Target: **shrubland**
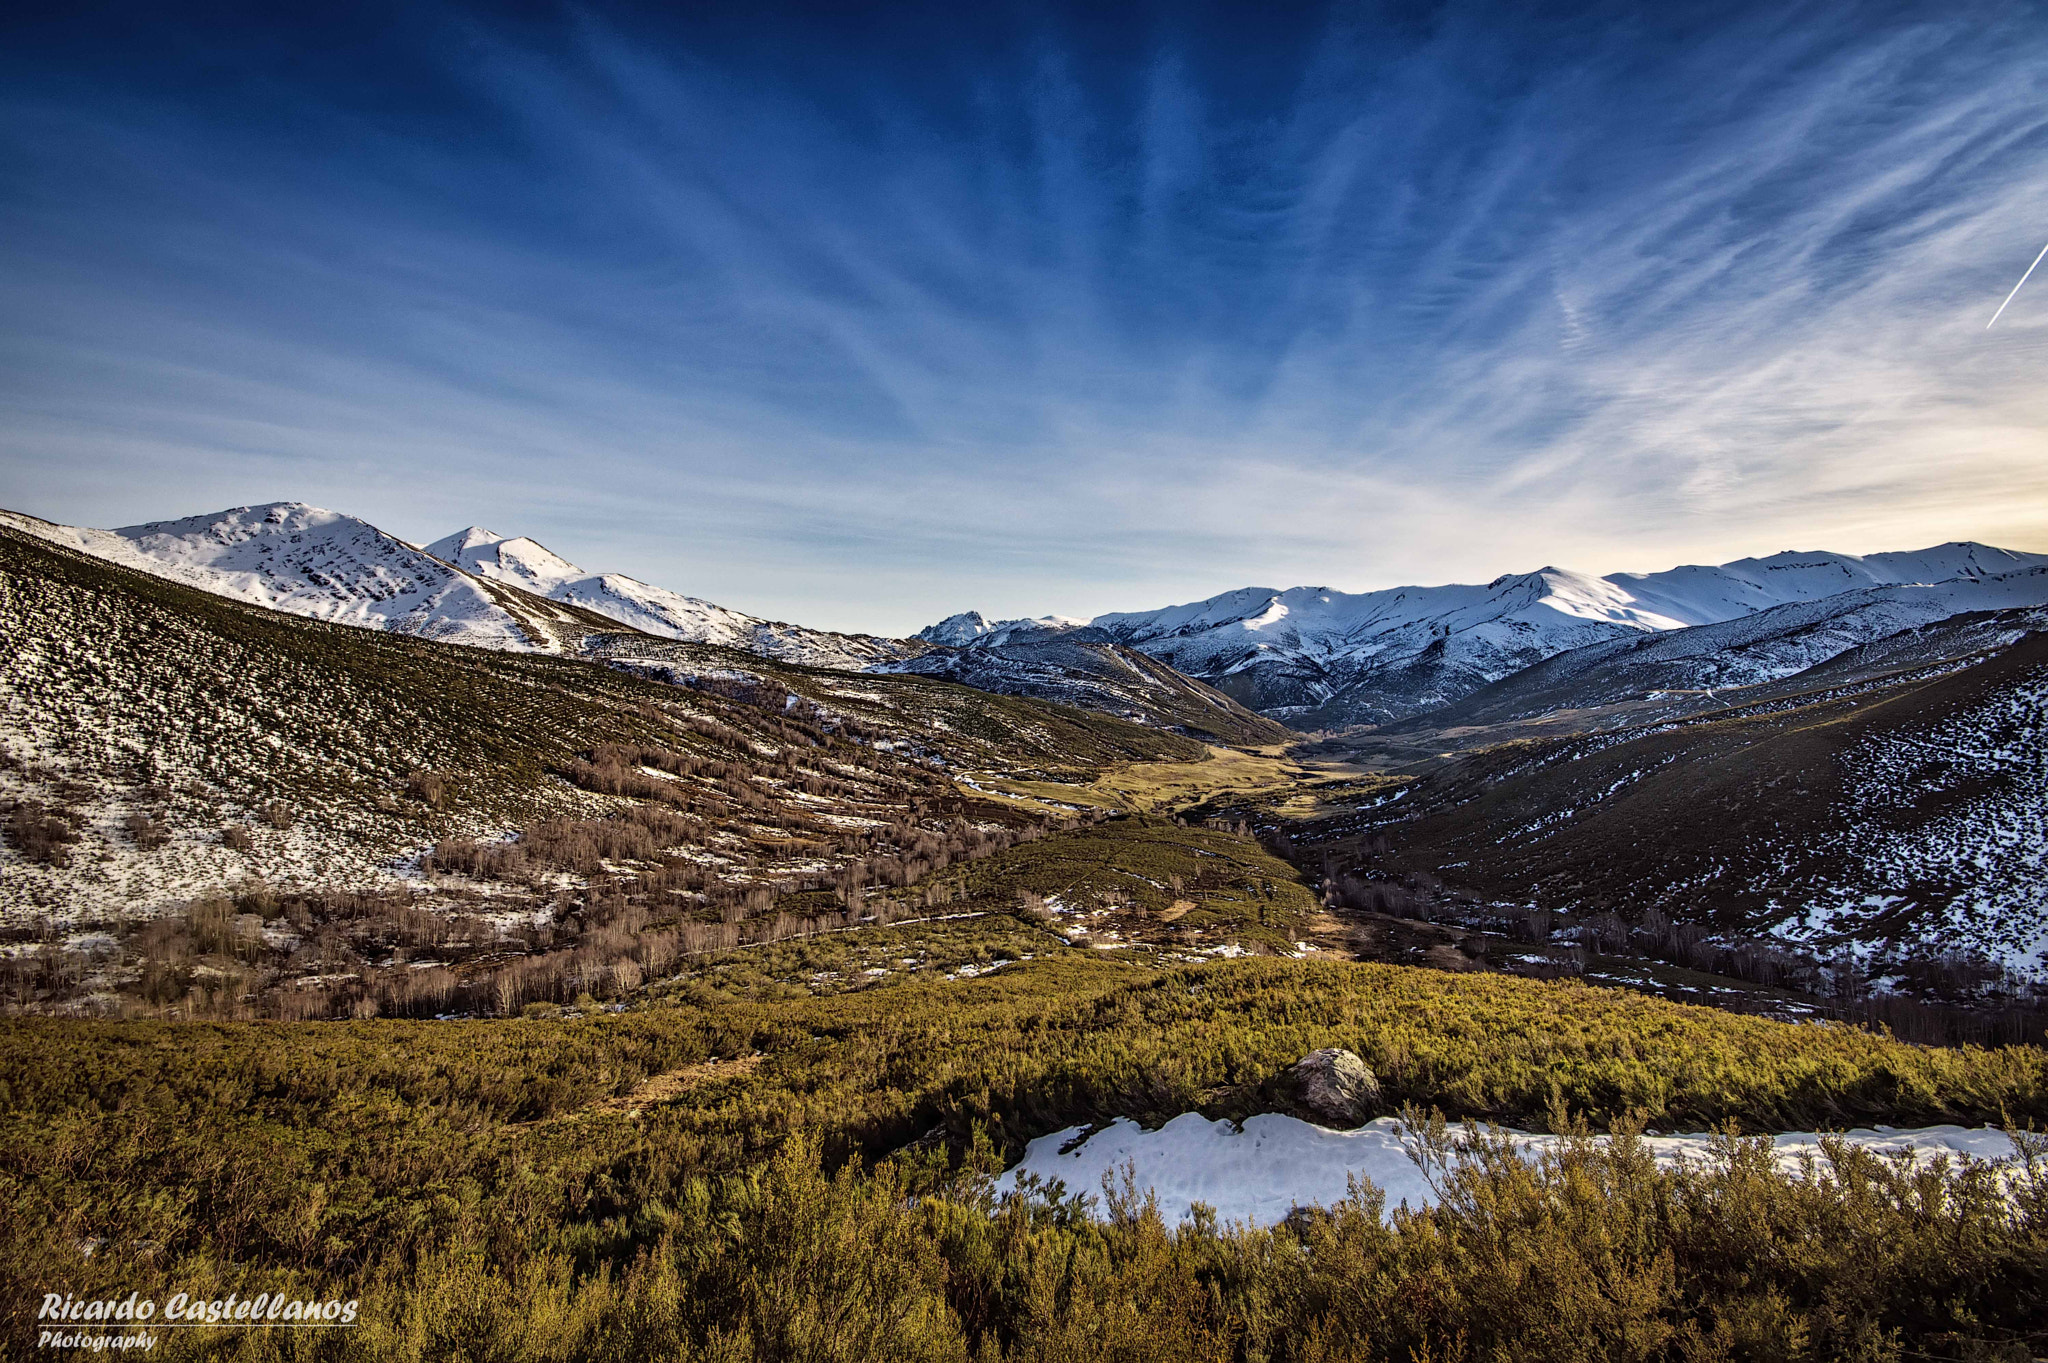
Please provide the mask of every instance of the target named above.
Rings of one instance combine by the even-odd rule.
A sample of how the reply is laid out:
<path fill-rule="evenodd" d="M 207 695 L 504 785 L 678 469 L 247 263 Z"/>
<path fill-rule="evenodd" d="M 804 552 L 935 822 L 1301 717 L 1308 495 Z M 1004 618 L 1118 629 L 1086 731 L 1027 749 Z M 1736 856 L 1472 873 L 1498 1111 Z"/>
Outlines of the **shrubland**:
<path fill-rule="evenodd" d="M 1119 1116 L 1242 1115 L 1283 1067 L 1317 1045 L 1347 1045 L 1377 1069 L 1389 1102 L 1529 1126 L 1763 1130 L 1873 1122 L 2039 1121 L 2048 1116 L 2048 1055 L 2035 1048 L 1925 1049 L 1840 1025 L 1793 1026 L 1562 982 L 1259 958 L 1169 968 L 1053 943 L 975 979 L 912 975 L 847 992 L 793 997 L 703 979 L 622 1013 L 473 1022 L 185 1023 L 10 1019 L 0 1063 L 0 1185 L 7 1302 L 31 1302 L 34 1290 L 271 1290 L 311 1284 L 365 1300 L 365 1329 L 311 1345 L 252 1334 L 172 1339 L 175 1354 L 303 1352 L 395 1358 L 974 1358 L 1701 1357 L 2016 1357 L 2043 1330 L 2044 1246 L 2038 1184 L 2007 1200 L 1975 1172 L 1908 1170 L 1852 1155 L 1826 1178 L 1784 1179 L 1739 1145 L 1720 1171 L 1657 1172 L 1628 1147 L 1569 1143 L 1555 1167 L 1533 1170 L 1494 1157 L 1451 1175 L 1442 1207 L 1383 1220 L 1372 1196 L 1268 1230 L 1167 1224 L 1135 1195 L 998 1204 L 981 1178 L 1036 1134 Z M 964 924 L 859 929 L 899 959 L 940 949 Z"/>

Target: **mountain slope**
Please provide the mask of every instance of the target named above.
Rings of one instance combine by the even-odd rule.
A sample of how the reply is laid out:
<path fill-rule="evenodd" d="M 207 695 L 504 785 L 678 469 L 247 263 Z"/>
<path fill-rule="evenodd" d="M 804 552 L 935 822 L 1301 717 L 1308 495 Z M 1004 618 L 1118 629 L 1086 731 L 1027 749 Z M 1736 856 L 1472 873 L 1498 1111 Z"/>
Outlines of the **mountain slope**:
<path fill-rule="evenodd" d="M 1296 728 L 1389 723 L 1434 710 L 1501 678 L 1567 651 L 1749 616 L 1783 606 L 1885 587 L 1922 583 L 1970 583 L 2048 566 L 2048 558 L 1966 543 L 1862 557 L 1827 553 L 1787 553 L 1715 566 L 1686 566 L 1664 572 L 1596 577 L 1555 568 L 1502 577 L 1482 586 L 1400 587 L 1353 595 L 1324 588 L 1242 589 L 1183 606 L 1099 616 L 1088 624 Z"/>
<path fill-rule="evenodd" d="M 1583 709 L 1642 700 L 1665 701 L 1667 709 L 1696 710 L 1746 699 L 1730 693 L 1812 675 L 1814 682 L 1951 659 L 2008 645 L 2048 620 L 2048 568 L 2034 568 L 1990 578 L 1967 578 L 1923 586 L 1869 588 L 1777 607 L 1733 620 L 1605 643 L 1564 652 L 1488 685 L 1445 707 L 1392 727 L 1396 730 L 1502 723 L 1562 709 Z"/>
<path fill-rule="evenodd" d="M 294 503 L 279 503 L 110 531 L 61 526 L 12 513 L 0 513 L 1 526 L 222 596 L 293 615 L 503 651 L 552 653 L 612 660 L 652 659 L 657 672 L 732 672 L 732 659 L 711 660 L 650 646 L 654 640 L 740 651 L 762 659 L 849 672 L 902 661 L 932 649 L 928 642 L 838 634 L 760 619 L 615 574 L 591 575 L 531 539 L 503 537 L 474 526 L 420 550 L 354 517 Z M 945 662 L 907 669 L 1004 694 L 1043 697 L 1229 741 L 1272 742 L 1286 737 L 1278 727 L 1146 657 L 1088 657 L 1081 648 L 1063 671 L 1043 656 L 1026 663 L 1021 653 L 1000 666 L 964 667 Z M 986 643 L 1009 637 L 999 629 Z"/>
<path fill-rule="evenodd" d="M 954 788 L 944 766 L 1078 766 L 1151 757 L 1200 758 L 1193 741 L 1042 702 L 991 696 L 925 678 L 864 677 L 783 665 L 735 651 L 614 632 L 611 645 L 687 656 L 692 686 L 677 686 L 599 662 L 453 646 L 409 635 L 337 626 L 235 601 L 0 528 L 0 791 L 9 833 L 0 857 L 0 909 L 12 929 L 35 913 L 71 921 L 154 914 L 258 874 L 280 885 L 350 888 L 416 880 L 419 855 L 446 838 L 496 840 L 546 825 L 558 852 L 564 838 L 656 839 L 648 853 L 678 863 L 662 873 L 697 897 L 814 880 L 886 844 L 886 830 L 941 810 L 1012 824 L 1018 813 Z M 605 752 L 637 754 L 616 777 L 603 776 Z M 661 818 L 632 814 L 650 798 Z"/>
<path fill-rule="evenodd" d="M 1468 757 L 1414 783 L 1397 802 L 1339 821 L 1387 839 L 1394 871 L 1428 871 L 1486 900 L 1584 912 L 1612 908 L 1633 919 L 1649 911 L 1751 937 L 1773 935 L 1825 953 L 1846 947 L 1893 962 L 1928 959 L 1948 950 L 1973 954 L 2039 977 L 2048 976 L 2048 647 L 2048 634 L 2028 633 L 2018 642 L 1960 670 L 1841 685 L 1645 728 L 1557 741 L 1508 744 Z"/>
<path fill-rule="evenodd" d="M 1255 745 L 1285 742 L 1293 736 L 1286 728 L 1245 708 L 1218 691 L 1142 653 L 1117 644 L 1100 630 L 1021 621 L 981 629 L 960 647 L 937 647 L 915 658 L 872 667 L 869 671 L 941 677 L 998 694 L 1032 696 L 1083 707 L 1225 743 Z"/>
<path fill-rule="evenodd" d="M 590 575 L 529 539 L 507 539 L 473 527 L 420 550 L 357 518 L 297 503 L 281 502 L 108 531 L 58 525 L 17 513 L 0 512 L 2 525 L 135 569 L 255 605 L 332 622 L 499 650 L 582 653 L 587 635 L 626 627 L 660 636 L 725 646 L 784 660 L 847 670 L 908 656 L 923 646 L 869 637 L 842 635 L 762 620 L 617 575 Z"/>
<path fill-rule="evenodd" d="M 330 622 L 496 649 L 562 652 L 561 631 L 545 627 L 539 618 L 553 614 L 514 602 L 446 564 L 356 518 L 295 503 L 277 503 L 108 531 L 57 525 L 15 513 L 0 511 L 0 524 L 130 568 L 258 606 Z"/>
<path fill-rule="evenodd" d="M 589 574 L 526 537 L 508 538 L 474 526 L 426 546 L 426 552 L 483 580 L 501 582 L 542 597 L 582 607 L 646 633 L 674 639 L 725 646 L 791 662 L 852 670 L 902 658 L 918 650 L 902 641 L 827 632 L 757 618 L 617 574 Z"/>

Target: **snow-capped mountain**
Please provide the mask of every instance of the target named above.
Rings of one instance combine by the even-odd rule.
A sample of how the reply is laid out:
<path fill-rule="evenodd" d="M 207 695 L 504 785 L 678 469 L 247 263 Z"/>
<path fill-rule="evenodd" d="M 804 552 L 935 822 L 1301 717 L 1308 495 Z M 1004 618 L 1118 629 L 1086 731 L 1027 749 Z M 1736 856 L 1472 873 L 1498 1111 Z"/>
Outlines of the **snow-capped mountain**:
<path fill-rule="evenodd" d="M 1150 611 L 1107 614 L 1084 623 L 1214 686 L 1248 706 L 1301 727 L 1390 722 L 1438 708 L 1503 677 L 1569 650 L 1747 617 L 1774 608 L 1888 586 L 1977 583 L 2048 565 L 2048 557 L 1959 542 L 1919 551 L 1858 556 L 1819 552 L 1791 552 L 1715 566 L 1690 565 L 1658 573 L 1621 573 L 1601 577 L 1550 567 L 1480 585 L 1408 586 L 1355 594 L 1317 587 L 1239 589 L 1202 601 Z M 970 612 L 934 630 L 981 618 Z"/>
<path fill-rule="evenodd" d="M 1969 542 L 1951 542 L 1923 550 L 1858 556 L 1818 552 L 1787 552 L 1760 559 L 1744 559 L 1717 566 L 1688 565 L 1653 574 L 1619 573 L 1605 579 L 1625 589 L 1637 603 L 1687 625 L 1717 623 L 1792 602 L 1820 600 L 1847 591 L 1876 587 L 1965 581 L 2002 576 L 2024 568 L 2048 565 L 2048 555 L 2018 553 Z"/>
<path fill-rule="evenodd" d="M 1048 631 L 1055 632 L 1085 628 L 1091 623 L 1081 618 L 1056 616 L 990 621 L 977 610 L 954 615 L 911 636 L 940 646 L 961 647 L 976 643 L 1001 644 L 1016 638 L 1037 636 Z"/>
<path fill-rule="evenodd" d="M 64 526 L 13 513 L 0 513 L 0 523 L 108 561 L 256 605 L 331 622 L 513 651 L 562 651 L 556 633 L 535 628 L 531 610 L 517 609 L 476 579 L 357 518 L 297 503 L 283 502 L 109 530 Z"/>
<path fill-rule="evenodd" d="M 725 646 L 801 664 L 849 670 L 901 659 L 916 651 L 897 640 L 832 633 L 761 619 L 617 574 L 590 574 L 529 538 L 501 536 L 475 525 L 426 546 L 426 552 L 477 577 L 593 611 L 644 632 L 666 638 Z"/>
<path fill-rule="evenodd" d="M 528 652 L 584 652 L 586 638 L 616 624 L 660 637 L 732 647 L 782 660 L 847 670 L 906 656 L 919 648 L 902 642 L 835 634 L 762 620 L 618 575 L 591 575 L 530 539 L 501 537 L 474 527 L 420 549 L 358 518 L 294 502 L 281 502 L 111 530 L 66 526 L 0 511 L 0 523 L 103 559 L 256 605 L 339 623 L 488 648 Z"/>
<path fill-rule="evenodd" d="M 1863 588 L 1809 601 L 1787 603 L 1735 619 L 1573 649 L 1516 672 L 1416 721 L 1434 726 L 1497 723 L 1568 707 L 1583 708 L 1657 696 L 1674 699 L 1687 695 L 1701 706 L 1740 702 L 1742 690 L 1792 678 L 1832 662 L 1831 676 L 1859 655 L 1861 668 L 1878 671 L 2006 646 L 2048 622 L 2048 567 L 2034 567 L 1991 577 L 1962 577 L 1935 584 Z M 1942 622 L 1955 622 L 1939 632 L 1931 628 Z"/>
<path fill-rule="evenodd" d="M 968 644 L 992 631 L 996 626 L 978 611 L 967 611 L 948 618 L 917 632 L 914 637 L 942 646 L 957 647 Z"/>

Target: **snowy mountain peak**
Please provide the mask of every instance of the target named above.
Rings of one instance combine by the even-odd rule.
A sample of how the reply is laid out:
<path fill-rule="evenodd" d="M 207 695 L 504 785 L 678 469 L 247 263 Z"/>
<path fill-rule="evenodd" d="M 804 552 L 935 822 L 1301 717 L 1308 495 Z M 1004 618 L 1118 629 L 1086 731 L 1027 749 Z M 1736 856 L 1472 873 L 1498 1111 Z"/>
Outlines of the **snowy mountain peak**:
<path fill-rule="evenodd" d="M 595 612 L 642 632 L 666 638 L 730 647 L 809 665 L 855 669 L 905 656 L 910 650 L 893 641 L 833 634 L 765 620 L 616 573 L 590 573 L 528 537 L 508 537 L 475 525 L 428 545 L 426 551 L 472 575 Z"/>
<path fill-rule="evenodd" d="M 473 525 L 424 547 L 425 551 L 458 565 L 465 554 L 497 545 L 508 538 L 480 526 Z"/>
<path fill-rule="evenodd" d="M 944 646 L 959 647 L 967 644 L 991 631 L 995 626 L 978 611 L 970 610 L 949 617 L 916 633 L 913 637 Z"/>
<path fill-rule="evenodd" d="M 233 508 L 225 511 L 125 527 L 109 532 L 136 541 L 152 537 L 164 542 L 202 538 L 221 544 L 242 542 L 267 536 L 303 534 L 343 523 L 353 526 L 368 526 L 355 518 L 293 500 Z"/>
<path fill-rule="evenodd" d="M 484 647 L 521 650 L 544 646 L 471 577 L 355 517 L 289 500 L 109 530 L 62 526 L 12 514 L 0 514 L 0 523 L 108 561 L 256 605 L 341 624 L 406 633 Z"/>
<path fill-rule="evenodd" d="M 544 595 L 552 594 L 556 588 L 586 577 L 585 571 L 528 537 L 503 537 L 477 526 L 472 526 L 427 546 L 427 552 L 478 576 Z"/>
<path fill-rule="evenodd" d="M 1529 599 L 1528 606 L 1540 605 L 1575 619 L 1604 621 L 1636 629 L 1662 630 L 1682 627 L 1683 621 L 1646 607 L 1625 589 L 1612 580 L 1546 566 L 1530 577 L 1542 588 Z"/>
<path fill-rule="evenodd" d="M 730 647 L 798 663 L 853 670 L 904 656 L 909 650 L 892 641 L 834 634 L 765 620 L 616 573 L 590 573 L 528 537 L 506 537 L 477 525 L 429 544 L 426 551 L 478 577 L 595 612 L 642 632 L 666 638 Z"/>
<path fill-rule="evenodd" d="M 1552 565 L 1478 585 L 1401 586 L 1354 594 L 1320 588 L 1242 588 L 1185 605 L 1095 617 L 1093 624 L 1118 641 L 1154 656 L 1271 715 L 1320 723 L 1379 722 L 1427 710 L 1565 650 L 1632 636 L 1739 619 L 1785 605 L 1875 589 L 1947 582 L 1990 582 L 2048 564 L 2048 555 L 2018 553 L 1979 544 L 1951 543 L 1922 550 L 1857 556 L 1818 551 L 1790 551 L 1713 566 L 1687 565 L 1657 573 L 1618 573 L 1600 577 Z"/>
<path fill-rule="evenodd" d="M 912 637 L 943 646 L 957 648 L 975 645 L 999 646 L 1020 638 L 1031 636 L 1055 636 L 1088 629 L 1091 622 L 1085 619 L 1052 615 L 1033 618 L 1018 618 L 992 622 L 978 611 L 966 611 L 947 618 L 918 632 Z"/>

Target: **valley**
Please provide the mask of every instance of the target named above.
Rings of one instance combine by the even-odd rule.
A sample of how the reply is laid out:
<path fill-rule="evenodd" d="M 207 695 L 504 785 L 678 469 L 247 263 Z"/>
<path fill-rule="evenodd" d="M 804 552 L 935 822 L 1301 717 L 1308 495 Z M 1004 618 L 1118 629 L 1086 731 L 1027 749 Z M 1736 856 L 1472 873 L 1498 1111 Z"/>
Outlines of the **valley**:
<path fill-rule="evenodd" d="M 0 30 L 0 1360 L 121 1357 L 192 1363 L 2048 1363 L 2048 385 L 2048 5 L 1245 3 L 151 5 L 10 5 Z"/>
<path fill-rule="evenodd" d="M 15 1220 L 0 1279 L 156 1283 L 203 1261 L 223 1291 L 285 1273 L 418 1303 L 373 1324 L 372 1350 L 419 1358 L 494 1332 L 510 1357 L 812 1357 L 835 1330 L 875 1357 L 1059 1356 L 1108 1322 L 1142 1356 L 1210 1356 L 1227 1338 L 1283 1358 L 1323 1262 L 1450 1284 L 1432 1313 L 1393 1297 L 1345 1317 L 1379 1341 L 1493 1338 L 1516 1311 L 1469 1257 L 1514 1206 L 1527 1254 L 1580 1271 L 1608 1234 L 1645 1247 L 1608 1263 L 1638 1296 L 1572 1298 L 1584 1329 L 1655 1328 L 1753 1310 L 1697 1226 L 1762 1213 L 1836 1257 L 1771 1283 L 1790 1325 L 1833 1346 L 1882 1328 L 1949 1340 L 2018 1316 L 1980 1284 L 2022 1281 L 2038 1258 L 2037 1124 L 2048 1119 L 2043 997 L 2044 637 L 2031 586 L 1931 619 L 1885 599 L 1766 605 L 1742 620 L 1595 639 L 1386 723 L 1293 730 L 1096 626 L 1024 621 L 874 649 L 638 595 L 660 618 L 620 619 L 637 590 L 480 531 L 422 549 L 269 511 L 227 547 L 258 566 L 121 561 L 146 551 L 0 524 L 0 1003 L 11 1044 L 0 1055 L 0 1188 Z M 1294 1067 L 1335 1046 L 1353 1054 L 1377 1095 L 1352 1120 L 1304 1107 Z M 1031 1182 L 1128 1158 L 1140 1184 L 1061 1188 Z M 1912 1253 L 1874 1275 L 1845 1217 Z M 1699 1266 L 1652 1290 L 1674 1249 Z M 1820 1162 L 1777 1160 L 1762 1133 Z M 1203 1296 L 1219 1262 L 1241 1285 Z M 1219 1226 L 1209 1194 L 1250 1222 Z"/>
<path fill-rule="evenodd" d="M 1794 555 L 1765 601 L 1744 617 L 1571 648 L 1406 721 L 1297 735 L 1091 627 L 958 616 L 894 657 L 792 661 L 729 612 L 670 594 L 646 630 L 617 619 L 628 579 L 589 576 L 535 544 L 472 529 L 419 552 L 334 514 L 284 506 L 118 533 L 0 527 L 11 653 L 4 771 L 9 868 L 1 915 L 13 1007 L 302 1016 L 480 1013 L 621 997 L 714 953 L 884 926 L 1005 916 L 1051 949 L 1121 949 L 1170 961 L 1217 949 L 1589 978 L 1722 1006 L 1801 1017 L 1856 1007 L 1936 1008 L 1920 1025 L 2036 1036 L 2043 957 L 2039 606 L 1922 616 L 1926 599 L 2028 597 L 2043 571 L 1971 545 L 1936 557 L 1955 589 L 1858 585 L 1930 556 L 1878 556 L 1844 592 L 1815 597 L 1814 578 L 1851 569 Z M 400 569 L 508 612 L 527 643 L 479 648 L 365 615 Z M 1747 577 L 1703 569 L 1673 585 L 1642 578 L 1572 588 L 1584 599 L 1653 601 L 1676 616 L 1724 611 Z M 1163 871 L 1150 828 L 1258 845 L 1257 903 L 1239 902 L 1184 853 Z M 1025 869 L 1071 846 L 1113 874 L 1058 884 Z M 1786 674 L 1786 648 L 1820 661 Z"/>

